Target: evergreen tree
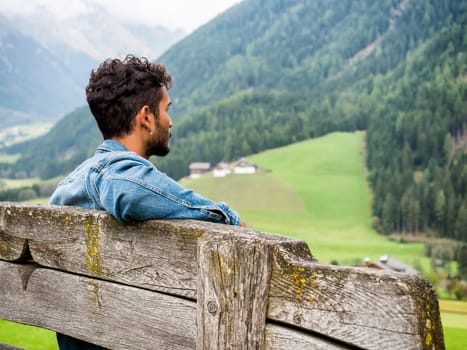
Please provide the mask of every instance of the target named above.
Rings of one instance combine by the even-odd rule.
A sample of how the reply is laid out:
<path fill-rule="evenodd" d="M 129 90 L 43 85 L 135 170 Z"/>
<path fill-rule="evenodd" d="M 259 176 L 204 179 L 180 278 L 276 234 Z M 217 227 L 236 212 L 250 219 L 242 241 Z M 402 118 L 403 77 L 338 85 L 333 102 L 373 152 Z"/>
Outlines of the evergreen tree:
<path fill-rule="evenodd" d="M 467 242 L 467 206 L 464 204 L 462 204 L 459 209 L 455 226 L 455 237 L 457 240 Z"/>

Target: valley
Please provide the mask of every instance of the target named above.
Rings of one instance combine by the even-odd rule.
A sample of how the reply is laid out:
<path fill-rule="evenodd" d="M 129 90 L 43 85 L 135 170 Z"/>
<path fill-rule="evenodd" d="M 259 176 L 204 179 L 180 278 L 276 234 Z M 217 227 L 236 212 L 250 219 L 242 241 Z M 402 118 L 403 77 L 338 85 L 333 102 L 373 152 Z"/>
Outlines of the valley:
<path fill-rule="evenodd" d="M 377 234 L 371 226 L 371 193 L 367 182 L 362 150 L 364 133 L 333 133 L 322 137 L 263 152 L 247 157 L 248 161 L 255 164 L 260 168 L 260 172 L 253 175 L 238 175 L 232 174 L 220 179 L 207 174 L 198 179 L 193 179 L 182 181 L 185 186 L 192 188 L 209 198 L 224 201 L 237 210 L 248 225 L 257 230 L 282 234 L 305 240 L 316 258 L 325 263 L 336 261 L 340 264 L 351 265 L 362 261 L 366 257 L 376 260 L 382 255 L 390 255 L 412 265 L 417 261 L 428 268 L 430 262 L 423 256 L 423 243 L 398 244 L 381 235 Z"/>
<path fill-rule="evenodd" d="M 45 12 L 26 18 L 0 18 L 0 114 L 0 200 L 45 204 L 56 183 L 92 154 L 102 139 L 82 93 L 91 68 L 96 66 L 101 54 L 118 55 L 125 51 L 151 52 L 149 59 L 165 64 L 175 83 L 169 92 L 173 103 L 170 112 L 173 123 L 170 156 L 150 159 L 162 171 L 208 197 L 231 204 L 251 228 L 304 239 L 317 259 L 326 264 L 353 265 L 378 261 L 382 256 L 393 258 L 413 268 L 432 283 L 441 299 L 447 350 L 467 349 L 467 304 L 453 299 L 467 297 L 467 39 L 467 0 L 331 0 L 319 3 L 311 0 L 272 1 L 244 0 L 187 36 L 179 31 L 147 26 L 130 28 L 89 2 L 90 17 L 71 18 L 69 22 L 58 22 Z M 243 157 L 260 168 L 258 174 L 214 178 L 210 172 L 198 179 L 187 179 L 190 162 L 230 163 Z M 0 323 L 0 344 L 5 336 L 1 332 L 10 326 Z M 451 288 L 457 280 L 457 293 Z"/>
<path fill-rule="evenodd" d="M 286 235 L 304 240 L 315 257 L 321 262 L 345 265 L 354 265 L 362 262 L 366 258 L 376 262 L 383 254 L 396 258 L 418 269 L 423 275 L 432 272 L 431 260 L 424 255 L 424 242 L 410 243 L 394 241 L 376 232 L 371 226 L 371 197 L 364 160 L 364 132 L 351 133 L 332 133 L 325 136 L 248 156 L 248 161 L 260 167 L 257 174 L 231 174 L 219 179 L 210 172 L 197 179 L 183 179 L 182 184 L 212 199 L 224 201 L 237 210 L 250 227 L 256 230 Z M 465 344 L 462 340 L 467 336 L 467 311 L 467 303 L 448 300 L 440 300 L 446 340 L 450 350 L 461 350 Z M 0 332 L 0 341 L 19 345 L 34 341 L 27 337 L 15 340 L 8 335 L 8 330 L 15 332 L 34 333 L 44 342 L 44 349 L 55 350 L 54 336 L 51 332 L 0 320 L 0 329 L 4 329 L 7 334 Z M 33 200 L 28 202 L 46 204 L 47 198 Z M 450 268 L 455 269 L 455 263 L 449 262 Z M 438 274 L 446 273 L 439 269 Z"/>

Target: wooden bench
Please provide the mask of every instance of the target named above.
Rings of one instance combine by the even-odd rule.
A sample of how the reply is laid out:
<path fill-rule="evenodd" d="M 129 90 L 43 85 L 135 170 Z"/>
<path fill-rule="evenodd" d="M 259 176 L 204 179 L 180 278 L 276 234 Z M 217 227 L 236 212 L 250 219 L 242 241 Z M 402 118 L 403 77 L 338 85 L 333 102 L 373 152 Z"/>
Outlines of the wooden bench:
<path fill-rule="evenodd" d="M 106 213 L 70 207 L 35 206 L 0 202 L 0 318 L 50 329 L 112 349 L 401 349 L 445 349 L 437 299 L 430 285 L 417 276 L 371 269 L 326 265 L 316 262 L 304 241 L 243 228 L 186 220 L 157 220 L 123 226 Z"/>

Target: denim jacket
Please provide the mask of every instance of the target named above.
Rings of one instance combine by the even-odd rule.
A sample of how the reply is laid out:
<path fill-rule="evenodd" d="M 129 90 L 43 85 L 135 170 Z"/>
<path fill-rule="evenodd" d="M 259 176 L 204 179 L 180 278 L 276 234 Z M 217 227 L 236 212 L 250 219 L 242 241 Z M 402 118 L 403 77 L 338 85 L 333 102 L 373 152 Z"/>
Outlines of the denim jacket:
<path fill-rule="evenodd" d="M 104 210 L 111 214 L 119 221 L 123 223 L 153 219 L 193 219 L 233 225 L 240 225 L 239 215 L 224 203 L 211 201 L 182 186 L 159 170 L 149 161 L 128 150 L 121 144 L 112 140 L 105 140 L 97 149 L 93 157 L 85 161 L 79 166 L 58 185 L 48 204 L 77 206 L 90 209 Z M 102 350 L 103 348 L 57 332 L 57 341 L 61 350 Z"/>
<path fill-rule="evenodd" d="M 193 219 L 233 225 L 240 225 L 239 215 L 223 202 L 214 202 L 205 198 L 191 190 L 185 188 L 159 170 L 149 161 L 128 150 L 124 145 L 112 140 L 105 140 L 97 149 L 93 157 L 85 161 L 79 166 L 58 185 L 49 202 L 54 205 L 71 205 L 91 209 L 104 210 L 113 215 L 118 221 L 125 223 L 155 219 Z"/>

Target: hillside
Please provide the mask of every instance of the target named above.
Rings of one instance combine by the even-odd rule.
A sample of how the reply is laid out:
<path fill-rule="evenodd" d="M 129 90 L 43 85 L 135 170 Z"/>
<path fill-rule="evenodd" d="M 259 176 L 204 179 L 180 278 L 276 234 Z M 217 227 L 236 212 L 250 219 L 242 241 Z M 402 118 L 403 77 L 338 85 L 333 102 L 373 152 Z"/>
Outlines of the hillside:
<path fill-rule="evenodd" d="M 83 106 L 70 113 L 62 119 L 58 121 L 55 125 L 47 134 L 35 139 L 30 140 L 20 144 L 12 145 L 6 149 L 13 154 L 23 154 L 16 163 L 7 163 L 0 166 L 0 177 L 8 177 L 13 178 L 18 177 L 17 174 L 26 173 L 23 177 L 34 177 L 38 176 L 48 179 L 64 173 L 64 169 L 71 170 L 83 160 L 93 154 L 97 145 L 102 141 L 102 137 L 98 129 L 95 121 L 87 106 Z"/>
<path fill-rule="evenodd" d="M 327 263 L 334 261 L 349 264 L 360 262 L 366 257 L 376 260 L 387 253 L 412 265 L 423 259 L 423 244 L 404 245 L 392 242 L 375 232 L 371 227 L 371 196 L 366 177 L 363 149 L 365 133 L 333 133 L 326 136 L 267 151 L 248 157 L 248 161 L 255 164 L 261 169 L 260 173 L 252 175 L 240 175 L 232 174 L 224 178 L 215 178 L 209 173 L 198 179 L 183 180 L 183 184 L 194 189 L 211 198 L 225 201 L 239 212 L 243 220 L 254 229 L 287 235 L 305 240 L 312 251 L 320 261 Z"/>
<path fill-rule="evenodd" d="M 301 98 L 313 91 L 322 90 L 320 84 L 343 71 L 348 63 L 365 48 L 388 35 L 390 30 L 398 30 L 399 20 L 391 25 L 395 18 L 394 11 L 398 10 L 405 1 L 365 1 L 333 0 L 324 2 L 306 1 L 268 1 L 254 0 L 241 3 L 196 32 L 175 45 L 158 60 L 166 64 L 176 79 L 172 94 L 177 101 L 177 108 L 182 113 L 197 107 L 216 104 L 218 101 L 244 91 L 260 91 L 269 93 L 274 90 Z M 179 118 L 178 112 L 174 111 L 175 119 Z"/>
<path fill-rule="evenodd" d="M 199 191 L 212 198 L 226 201 L 239 211 L 251 228 L 298 237 L 308 242 L 311 251 L 323 263 L 353 264 L 367 257 L 374 260 L 385 254 L 398 258 L 412 265 L 429 266 L 428 258 L 423 257 L 423 247 L 421 243 L 409 244 L 391 242 L 370 228 L 370 192 L 365 179 L 364 155 L 363 151 L 364 133 L 334 133 L 312 140 L 308 140 L 284 147 L 262 152 L 247 159 L 260 166 L 263 172 L 253 175 L 232 175 L 220 179 L 208 174 L 197 180 L 184 181 L 184 184 Z M 465 310 L 467 303 L 441 300 L 440 305 L 442 313 L 444 334 L 447 349 L 456 350 L 464 349 L 467 331 Z M 0 320 L 0 341 L 26 348 L 37 345 L 40 339 L 41 344 L 55 344 L 55 338 L 53 333 Z M 13 339 L 11 335 L 22 335 Z"/>
<path fill-rule="evenodd" d="M 466 62 L 467 0 L 389 0 L 383 1 L 355 0 L 312 1 L 248 0 L 240 3 L 175 45 L 157 60 L 166 64 L 175 81 L 171 94 L 174 120 L 172 152 L 167 158 L 154 160 L 160 168 L 176 178 L 186 175 L 190 161 L 228 161 L 246 155 L 339 131 L 367 130 L 368 163 L 370 184 L 375 196 L 372 214 L 375 218 L 375 226 L 382 233 L 401 232 L 411 234 L 426 233 L 467 241 L 467 183 L 465 143 L 461 141 L 467 127 L 467 67 Z M 18 162 L 12 173 L 19 171 L 35 172 L 46 178 L 70 171 L 72 162 L 63 162 L 55 167 L 56 159 L 65 159 L 65 152 L 47 136 L 35 145 L 33 151 Z M 56 134 L 65 135 L 86 116 L 77 113 L 66 118 L 60 129 L 51 130 Z M 76 149 L 72 152 L 84 157 L 89 148 L 100 141 L 97 137 L 84 143 L 87 149 Z M 74 143 L 70 136 L 66 143 Z"/>
<path fill-rule="evenodd" d="M 465 32 L 466 1 L 331 1 L 319 6 L 310 1 L 272 2 L 250 1 L 244 2 L 173 47 L 162 58 L 176 78 L 171 97 L 176 101 L 173 110 L 174 118 L 183 118 L 173 131 L 174 140 L 181 140 L 170 159 L 163 160 L 162 164 L 172 171 L 173 164 L 193 160 L 192 149 L 197 149 L 197 158 L 207 160 L 232 159 L 247 154 L 340 130 L 352 131 L 366 129 L 382 122 L 390 128 L 397 121 L 386 115 L 389 109 L 394 115 L 401 105 L 409 109 L 417 91 L 417 83 L 435 80 L 435 73 L 448 74 L 442 67 L 453 66 L 454 84 L 461 101 L 465 82 L 462 78 L 465 71 L 465 44 L 455 36 Z M 446 106 L 454 121 L 445 132 L 458 133 L 465 121 L 465 114 Z M 431 99 L 432 103 L 445 105 L 451 102 L 431 96 L 419 96 Z M 235 51 L 235 43 L 239 42 L 244 51 Z M 190 57 L 191 64 L 182 64 L 183 57 Z M 412 96 L 408 99 L 407 89 L 411 89 Z M 407 79 L 400 78 L 410 75 L 410 86 Z M 426 45 L 437 49 L 427 51 Z M 222 147 L 209 147 L 205 145 L 222 145 Z"/>

